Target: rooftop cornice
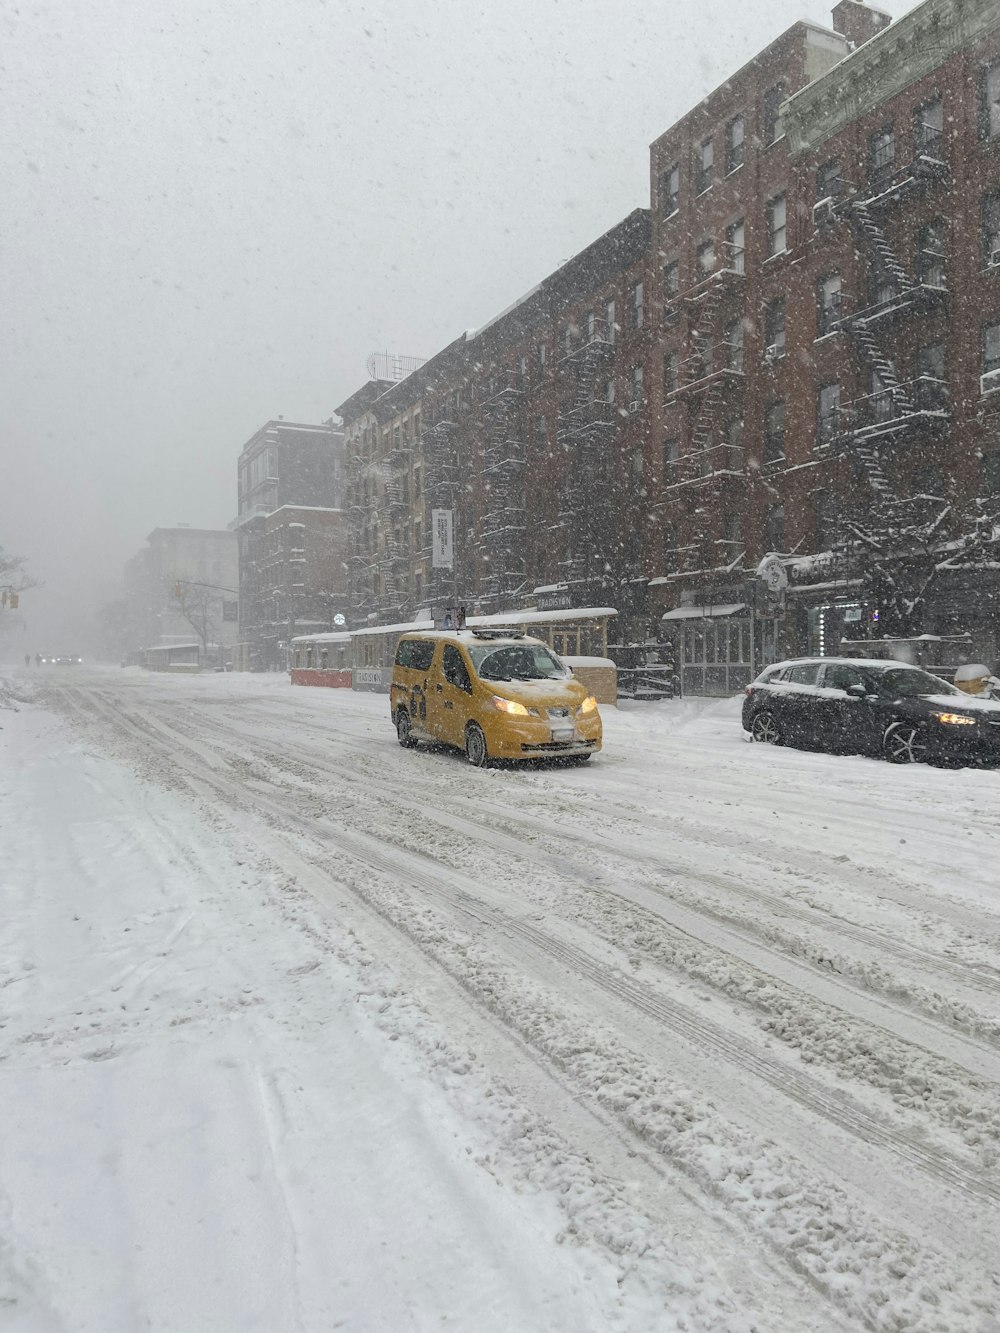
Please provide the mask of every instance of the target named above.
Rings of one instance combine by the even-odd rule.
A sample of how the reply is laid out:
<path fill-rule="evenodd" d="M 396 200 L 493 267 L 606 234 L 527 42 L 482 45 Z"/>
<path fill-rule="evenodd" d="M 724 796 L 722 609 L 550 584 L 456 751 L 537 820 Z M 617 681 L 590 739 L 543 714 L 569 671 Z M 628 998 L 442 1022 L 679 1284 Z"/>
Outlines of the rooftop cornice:
<path fill-rule="evenodd" d="M 876 35 L 792 97 L 785 103 L 784 122 L 792 157 L 809 152 L 847 126 L 942 65 L 948 59 L 1000 28 L 1000 9 L 995 0 L 926 0 L 914 10 Z"/>

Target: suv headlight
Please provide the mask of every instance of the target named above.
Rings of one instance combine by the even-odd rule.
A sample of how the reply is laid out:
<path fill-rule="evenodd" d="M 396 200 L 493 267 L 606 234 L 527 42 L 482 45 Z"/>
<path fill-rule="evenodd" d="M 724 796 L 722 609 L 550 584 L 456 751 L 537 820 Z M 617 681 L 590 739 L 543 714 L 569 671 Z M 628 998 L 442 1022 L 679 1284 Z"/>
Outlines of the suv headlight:
<path fill-rule="evenodd" d="M 578 712 L 581 714 L 586 714 L 594 711 L 597 707 L 597 699 L 592 695 L 584 699 L 584 701 L 580 704 Z"/>
<path fill-rule="evenodd" d="M 963 714 L 948 712 L 933 712 L 932 716 L 938 721 L 946 724 L 966 726 L 971 725 L 975 725 L 975 719 Z"/>

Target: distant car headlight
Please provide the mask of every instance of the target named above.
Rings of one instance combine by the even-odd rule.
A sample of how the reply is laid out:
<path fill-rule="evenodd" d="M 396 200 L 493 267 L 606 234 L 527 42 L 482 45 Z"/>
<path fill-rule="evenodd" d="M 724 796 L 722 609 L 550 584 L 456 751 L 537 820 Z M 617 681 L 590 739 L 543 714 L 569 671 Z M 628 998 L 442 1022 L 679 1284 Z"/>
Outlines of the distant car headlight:
<path fill-rule="evenodd" d="M 520 716 L 527 716 L 529 712 L 528 708 L 520 702 L 510 700 L 497 696 L 493 696 L 491 700 L 492 704 L 497 710 L 508 714 Z"/>
<path fill-rule="evenodd" d="M 597 699 L 592 695 L 584 699 L 578 710 L 580 714 L 586 714 L 594 711 L 597 707 Z"/>
<path fill-rule="evenodd" d="M 945 724 L 965 726 L 975 725 L 975 719 L 963 714 L 948 712 L 935 712 L 931 715 L 938 721 Z"/>

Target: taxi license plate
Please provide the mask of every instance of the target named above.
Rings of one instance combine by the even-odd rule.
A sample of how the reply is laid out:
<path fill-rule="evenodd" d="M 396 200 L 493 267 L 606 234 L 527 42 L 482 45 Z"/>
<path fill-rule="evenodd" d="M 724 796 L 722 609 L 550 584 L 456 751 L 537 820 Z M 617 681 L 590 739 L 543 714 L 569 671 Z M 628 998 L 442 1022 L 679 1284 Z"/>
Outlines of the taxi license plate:
<path fill-rule="evenodd" d="M 551 737 L 553 742 L 559 742 L 566 743 L 571 742 L 574 738 L 574 728 L 563 726 L 552 726 L 551 731 Z"/>

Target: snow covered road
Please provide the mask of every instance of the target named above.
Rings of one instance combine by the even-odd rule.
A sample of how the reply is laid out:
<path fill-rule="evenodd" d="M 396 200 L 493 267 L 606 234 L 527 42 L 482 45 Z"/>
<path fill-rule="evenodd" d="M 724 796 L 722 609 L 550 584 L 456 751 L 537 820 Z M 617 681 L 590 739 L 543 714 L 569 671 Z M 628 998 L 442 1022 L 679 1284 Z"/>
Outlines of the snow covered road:
<path fill-rule="evenodd" d="M 605 712 L 605 751 L 584 769 L 471 770 L 459 755 L 398 749 L 383 697 L 290 687 L 285 677 L 177 677 L 76 668 L 44 677 L 8 672 L 8 707 L 0 709 L 0 871 L 0 1328 L 18 1330 L 525 1330 L 986 1330 L 1000 1328 L 1000 952 L 1000 773 L 915 769 L 742 744 L 737 702 L 686 701 Z"/>

